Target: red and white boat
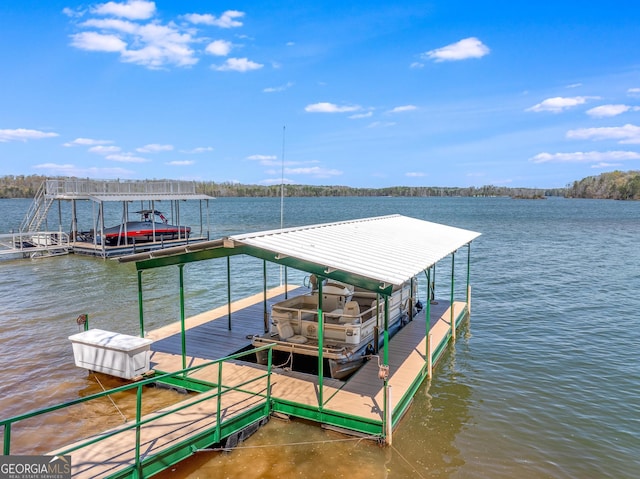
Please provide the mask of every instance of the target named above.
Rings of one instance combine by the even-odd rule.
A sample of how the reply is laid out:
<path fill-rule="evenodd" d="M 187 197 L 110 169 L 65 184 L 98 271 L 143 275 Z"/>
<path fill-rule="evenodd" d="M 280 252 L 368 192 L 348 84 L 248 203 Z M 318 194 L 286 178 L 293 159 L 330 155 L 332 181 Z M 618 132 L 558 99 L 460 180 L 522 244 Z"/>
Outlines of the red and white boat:
<path fill-rule="evenodd" d="M 125 244 L 134 242 L 147 242 L 176 239 L 188 239 L 191 229 L 189 226 L 179 226 L 168 224 L 168 221 L 164 214 L 156 210 L 142 210 L 135 213 L 141 214 L 141 221 L 129 221 L 125 223 L 105 229 L 104 232 L 105 244 L 112 245 Z M 161 221 L 155 221 L 156 215 Z"/>

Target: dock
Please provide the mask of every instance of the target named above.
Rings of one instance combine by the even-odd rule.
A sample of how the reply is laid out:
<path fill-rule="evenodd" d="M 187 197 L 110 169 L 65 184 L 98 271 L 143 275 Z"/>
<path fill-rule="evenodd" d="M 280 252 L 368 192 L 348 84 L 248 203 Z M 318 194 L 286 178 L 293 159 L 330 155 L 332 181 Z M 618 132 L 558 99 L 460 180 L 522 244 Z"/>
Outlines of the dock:
<path fill-rule="evenodd" d="M 109 258 L 200 242 L 209 239 L 210 231 L 209 196 L 197 193 L 195 183 L 184 181 L 150 181 L 95 180 L 71 178 L 45 179 L 38 190 L 15 235 L 0 235 L 0 256 L 33 257 L 56 254 L 73 253 Z M 199 225 L 192 228 L 189 234 L 176 233 L 176 237 L 166 238 L 152 229 L 148 237 L 138 241 L 126 237 L 126 228 L 120 233 L 124 239 L 113 245 L 106 240 L 105 232 L 111 224 L 105 224 L 106 218 L 110 221 L 119 216 L 119 225 L 126 225 L 132 215 L 157 211 L 156 207 L 168 208 L 165 220 L 175 225 L 176 231 L 183 232 L 187 227 L 180 204 L 188 201 L 199 202 Z M 57 221 L 57 231 L 49 231 L 48 224 Z M 138 204 L 139 211 L 129 211 L 130 206 Z M 57 215 L 52 211 L 57 203 Z"/>
<path fill-rule="evenodd" d="M 201 449 L 215 447 L 232 448 L 276 414 L 302 419 L 349 434 L 392 445 L 393 435 L 421 385 L 433 376 L 433 368 L 456 336 L 457 329 L 470 316 L 471 300 L 470 273 L 470 245 L 480 233 L 396 215 L 259 232 L 118 258 L 120 262 L 135 262 L 137 275 L 140 336 L 152 339 L 149 377 L 140 377 L 124 386 L 17 417 L 1 420 L 5 455 L 11 454 L 11 430 L 18 422 L 109 395 L 127 391 L 136 394 L 136 420 L 50 452 L 56 455 L 71 455 L 74 478 L 136 478 L 149 476 L 186 458 Z M 253 336 L 268 333 L 270 306 L 290 296 L 308 292 L 286 283 L 287 267 L 314 276 L 318 286 L 315 336 L 318 371 L 324 363 L 324 320 L 322 282 L 332 280 L 355 286 L 376 298 L 375 328 L 372 352 L 363 352 L 371 337 L 364 337 L 349 354 L 362 354 L 363 365 L 344 381 L 318 374 L 291 370 L 274 362 L 274 350 L 281 345 L 263 338 L 258 349 L 252 345 Z M 178 268 L 180 320 L 149 332 L 144 325 L 144 272 L 157 268 Z M 227 297 L 227 304 L 189 318 L 185 317 L 184 266 L 191 262 L 227 260 L 227 288 L 210 291 L 220 299 Z M 232 302 L 233 256 L 245 255 L 262 260 L 263 291 L 242 300 Z M 189 396 L 177 404 L 142 416 L 143 390 L 151 384 L 161 384 L 189 392 Z M 408 282 L 411 292 L 402 306 L 404 326 L 394 334 L 390 326 L 390 297 Z M 435 295 L 435 264 L 450 256 L 448 300 Z M 462 247 L 466 247 L 466 287 L 456 289 L 456 255 Z M 285 285 L 269 288 L 267 262 L 280 265 L 284 270 Z M 267 355 L 267 364 L 257 365 L 257 355 Z M 424 296 L 418 292 L 418 282 L 425 287 Z"/>
<path fill-rule="evenodd" d="M 192 454 L 194 449 L 209 447 L 220 417 L 226 423 L 236 421 L 244 415 L 255 415 L 251 424 L 265 422 L 268 415 L 277 412 L 308 419 L 308 411 L 318 411 L 321 401 L 317 376 L 275 368 L 267 376 L 267 368 L 238 358 L 221 366 L 216 364 L 194 370 L 189 375 L 190 379 L 211 385 L 212 389 L 200 393 L 177 404 L 140 418 L 139 459 L 148 474 L 172 457 Z M 224 306 L 187 319 L 187 368 L 197 368 L 250 346 L 247 333 L 262 329 L 262 294 L 232 303 L 231 308 L 237 328 L 229 332 L 226 320 L 228 308 Z M 383 425 L 384 382 L 378 377 L 378 362 L 371 359 L 347 381 L 324 378 L 324 420 L 315 422 L 349 432 L 337 418 L 349 417 L 362 425 Z M 72 453 L 73 478 L 129 477 L 136 464 L 136 429 L 127 425 L 99 434 L 86 445 L 81 441 L 48 453 L 54 456 L 78 447 Z M 424 374 L 426 347 L 426 317 L 424 310 L 391 339 L 389 358 L 390 373 L 388 381 L 393 388 L 391 407 L 393 415 L 402 415 L 403 400 L 411 390 L 412 385 Z M 153 340 L 151 362 L 157 376 L 184 371 L 180 339 L 181 324 L 175 323 L 148 333 Z M 434 365 L 441 356 L 451 336 L 449 301 L 439 301 L 431 307 L 430 330 L 435 346 L 432 352 Z M 464 303 L 457 302 L 453 304 L 457 326 L 467 317 Z M 268 291 L 269 301 L 284 299 L 284 286 Z M 218 386 L 228 392 L 218 402 Z M 295 293 L 295 287 L 289 287 L 288 291 Z M 293 406 L 302 411 L 295 413 Z"/>

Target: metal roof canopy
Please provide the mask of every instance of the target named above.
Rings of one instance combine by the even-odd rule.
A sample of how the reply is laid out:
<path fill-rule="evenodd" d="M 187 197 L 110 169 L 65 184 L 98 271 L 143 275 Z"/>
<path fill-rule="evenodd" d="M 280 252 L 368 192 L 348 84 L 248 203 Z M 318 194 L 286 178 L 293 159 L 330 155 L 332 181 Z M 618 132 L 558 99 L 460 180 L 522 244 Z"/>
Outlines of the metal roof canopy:
<path fill-rule="evenodd" d="M 120 261 L 137 261 L 137 269 L 143 269 L 240 254 L 246 254 L 321 276 L 342 281 L 385 294 L 390 294 L 393 286 L 400 285 L 429 268 L 445 257 L 477 238 L 481 233 L 399 215 L 390 215 L 363 219 L 266 231 L 232 236 L 224 240 L 222 244 L 215 242 L 209 250 L 192 251 L 189 246 L 172 248 L 164 251 L 161 257 L 152 252 L 140 254 Z"/>

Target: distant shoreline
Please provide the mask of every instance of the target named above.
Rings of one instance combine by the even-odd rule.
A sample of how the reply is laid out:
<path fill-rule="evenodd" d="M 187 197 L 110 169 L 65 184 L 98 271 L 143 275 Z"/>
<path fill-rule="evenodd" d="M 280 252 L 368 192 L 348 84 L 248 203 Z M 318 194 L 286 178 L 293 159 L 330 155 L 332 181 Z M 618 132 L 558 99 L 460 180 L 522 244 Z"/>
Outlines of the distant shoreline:
<path fill-rule="evenodd" d="M 197 193 L 204 194 L 214 197 L 280 197 L 284 191 L 285 197 L 509 197 L 517 199 L 543 199 L 551 196 L 573 198 L 631 200 L 640 200 L 640 171 L 625 172 L 615 171 L 594 176 L 587 177 L 563 188 L 527 188 L 486 185 L 479 187 L 396 186 L 377 188 L 360 188 L 336 185 L 324 185 L 320 186 L 287 184 L 281 185 L 249 185 L 234 183 L 207 181 L 194 181 Z M 37 175 L 0 177 L 0 199 L 18 198 L 33 198 L 43 182 L 51 177 Z M 164 181 L 162 180 L 122 180 L 126 181 Z M 53 179 L 65 179 L 65 177 L 56 177 Z"/>

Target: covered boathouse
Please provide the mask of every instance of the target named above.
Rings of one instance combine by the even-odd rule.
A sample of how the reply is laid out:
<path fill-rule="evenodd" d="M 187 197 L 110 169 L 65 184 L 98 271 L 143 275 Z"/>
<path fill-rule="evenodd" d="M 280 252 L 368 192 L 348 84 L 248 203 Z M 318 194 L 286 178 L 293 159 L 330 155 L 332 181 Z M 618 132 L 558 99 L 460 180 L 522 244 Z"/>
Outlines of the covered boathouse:
<path fill-rule="evenodd" d="M 214 198 L 196 192 L 196 183 L 191 181 L 159 180 L 101 180 L 74 178 L 51 178 L 44 181 L 36 193 L 35 197 L 20 226 L 19 233 L 12 234 L 12 239 L 19 238 L 19 247 L 3 248 L 0 243 L 0 254 L 18 252 L 27 255 L 38 250 L 61 250 L 105 258 L 126 255 L 142 251 L 155 250 L 210 239 L 209 201 Z M 132 225 L 131 219 L 143 219 L 149 231 L 145 239 L 137 241 L 132 231 L 127 231 L 127 226 Z M 157 222 L 156 216 L 175 229 L 175 233 L 170 236 L 156 229 L 163 225 Z M 116 242 L 107 242 L 107 231 L 114 229 L 113 225 L 117 226 Z M 50 231 L 49 222 L 53 223 L 57 215 L 57 231 Z M 188 215 L 181 206 L 187 202 L 191 203 Z M 192 213 L 196 201 L 199 205 L 196 215 Z M 63 204 L 70 205 L 70 210 L 63 208 Z M 40 245 L 45 237 L 47 241 L 45 245 Z"/>
<path fill-rule="evenodd" d="M 249 349 L 251 334 L 269 331 L 270 305 L 289 296 L 304 293 L 287 284 L 287 267 L 318 277 L 352 285 L 375 294 L 384 305 L 381 309 L 385 316 L 389 316 L 388 299 L 395 287 L 419 281 L 423 288 L 424 308 L 391 339 L 387 326 L 380 333 L 381 347 L 376 349 L 377 360 L 363 362 L 364 366 L 344 382 L 327 378 L 324 364 L 322 293 L 318 305 L 317 374 L 305 374 L 273 368 L 270 388 L 271 411 L 306 419 L 351 433 L 361 433 L 391 444 L 393 429 L 397 426 L 421 383 L 432 374 L 432 368 L 443 352 L 448 341 L 455 338 L 457 326 L 470 314 L 470 259 L 471 243 L 480 233 L 399 215 L 386 216 L 236 235 L 219 240 L 119 258 L 121 262 L 135 261 L 138 275 L 141 335 L 144 331 L 143 273 L 151 269 L 174 266 L 179 268 L 181 323 L 149 335 L 155 340 L 154 367 L 159 371 L 168 372 Z M 211 294 L 228 295 L 227 311 L 219 308 L 215 330 L 207 333 L 204 319 L 184 318 L 185 304 L 183 267 L 189 263 L 226 258 L 228 280 L 227 291 L 211 291 Z M 245 255 L 263 260 L 263 292 L 256 295 L 247 310 L 231 306 L 233 268 L 231 257 Z M 434 298 L 436 263 L 451 256 L 449 293 L 447 298 Z M 462 298 L 456 298 L 454 283 L 457 251 L 465 247 L 466 288 L 457 288 L 458 295 L 463 290 Z M 285 268 L 284 285 L 269 292 L 267 286 L 267 262 L 280 265 Z M 243 367 L 263 371 L 264 367 L 251 363 L 243 363 Z"/>
<path fill-rule="evenodd" d="M 70 455 L 73 478 L 146 478 L 202 450 L 218 444 L 230 449 L 275 414 L 305 419 L 329 428 L 391 444 L 393 434 L 421 384 L 432 375 L 433 368 L 460 325 L 470 315 L 470 244 L 480 233 L 397 215 L 378 217 L 246 234 L 121 257 L 119 262 L 135 262 L 138 280 L 140 336 L 150 340 L 150 371 L 133 382 L 117 388 L 16 417 L 0 420 L 4 430 L 4 455 L 12 454 L 12 432 L 25 420 L 52 413 L 71 412 L 71 407 L 129 391 L 136 394 L 136 417 L 125 424 L 85 437 L 49 452 L 54 455 Z M 253 349 L 250 339 L 269 328 L 269 305 L 291 295 L 305 293 L 304 289 L 285 283 L 275 288 L 267 289 L 267 263 L 274 263 L 319 277 L 355 285 L 377 295 L 385 317 L 380 346 L 371 359 L 345 381 L 323 377 L 323 315 L 321 299 L 318 305 L 318 374 L 302 373 L 274 366 L 270 344 Z M 147 270 L 178 267 L 180 320 L 149 332 L 145 328 L 144 278 Z M 184 267 L 190 263 L 209 260 L 227 261 L 227 288 L 208 292 L 222 297 L 223 306 L 185 318 Z M 420 281 L 425 307 L 391 338 L 387 328 L 388 300 L 394 287 L 408 282 Z M 263 291 L 241 300 L 232 302 L 233 257 L 244 254 L 262 260 Z M 184 401 L 149 413 L 142 414 L 146 387 L 160 382 L 193 392 Z M 450 286 L 443 297 L 434 296 L 435 264 L 450 256 Z M 466 276 L 466 288 L 454 287 L 456 263 L 460 248 L 465 248 L 463 273 L 456 277 Z M 265 367 L 249 360 L 261 351 L 268 351 L 269 362 Z M 167 275 L 149 274 L 156 282 Z"/>

